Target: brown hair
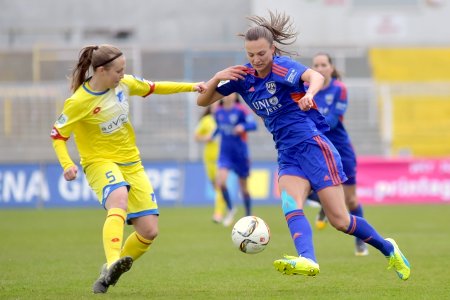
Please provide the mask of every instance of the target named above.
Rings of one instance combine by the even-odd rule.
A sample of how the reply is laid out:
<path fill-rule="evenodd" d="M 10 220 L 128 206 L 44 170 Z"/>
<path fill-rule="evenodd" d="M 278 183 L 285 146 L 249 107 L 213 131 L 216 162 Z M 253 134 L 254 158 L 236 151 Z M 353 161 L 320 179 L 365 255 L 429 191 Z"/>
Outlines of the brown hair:
<path fill-rule="evenodd" d="M 74 93 L 83 83 L 86 79 L 89 74 L 90 67 L 92 66 L 92 70 L 95 71 L 99 67 L 103 66 L 107 69 L 112 61 L 121 56 L 122 52 L 116 47 L 111 45 L 104 44 L 99 46 L 87 46 L 81 49 L 79 56 L 78 62 L 72 72 L 71 83 L 71 89 Z"/>
<path fill-rule="evenodd" d="M 338 71 L 334 65 L 333 61 L 331 57 L 328 53 L 320 52 L 316 54 L 315 53 L 314 57 L 320 56 L 324 56 L 327 57 L 328 61 L 331 66 L 333 66 L 333 71 L 331 75 L 332 78 L 340 80 L 342 79 L 340 72 Z"/>
<path fill-rule="evenodd" d="M 269 10 L 270 20 L 265 19 L 264 17 L 254 16 L 247 17 L 247 19 L 256 24 L 256 26 L 250 27 L 245 34 L 238 34 L 238 36 L 244 37 L 246 41 L 254 41 L 264 37 L 271 45 L 275 42 L 282 45 L 289 45 L 295 42 L 297 37 L 297 33 L 295 30 L 294 25 L 289 16 L 285 14 L 273 13 Z M 282 50 L 275 44 L 275 52 L 277 55 L 286 54 L 294 54 L 294 53 Z"/>

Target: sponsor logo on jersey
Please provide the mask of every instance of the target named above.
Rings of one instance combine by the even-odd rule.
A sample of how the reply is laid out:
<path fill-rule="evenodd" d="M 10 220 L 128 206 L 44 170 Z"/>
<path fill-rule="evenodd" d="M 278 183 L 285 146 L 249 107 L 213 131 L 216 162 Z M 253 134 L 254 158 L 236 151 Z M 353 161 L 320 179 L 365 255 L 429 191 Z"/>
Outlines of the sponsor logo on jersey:
<path fill-rule="evenodd" d="M 106 122 L 100 124 L 100 128 L 102 133 L 105 134 L 109 134 L 114 132 L 121 128 L 123 125 L 124 124 L 128 122 L 128 116 L 125 114 L 121 114 L 115 118 Z"/>
<path fill-rule="evenodd" d="M 279 103 L 279 99 L 275 96 L 270 98 L 253 101 L 252 104 L 253 108 L 257 111 L 264 111 L 266 115 L 269 115 L 277 110 L 283 106 Z"/>
<path fill-rule="evenodd" d="M 93 114 L 96 114 L 100 112 L 101 111 L 101 107 L 97 107 L 93 110 Z"/>
<path fill-rule="evenodd" d="M 294 69 L 289 69 L 289 70 L 285 78 L 286 78 L 286 82 L 287 81 L 290 83 L 294 83 L 295 77 L 296 79 L 297 71 Z"/>
<path fill-rule="evenodd" d="M 267 82 L 265 85 L 268 92 L 273 95 L 274 93 L 275 95 L 276 89 L 276 83 L 274 81 L 269 81 L 271 82 Z"/>
<path fill-rule="evenodd" d="M 67 124 L 68 118 L 65 114 L 61 114 L 56 121 L 56 124 L 55 125 L 59 126 L 57 127 L 64 125 L 66 122 Z"/>

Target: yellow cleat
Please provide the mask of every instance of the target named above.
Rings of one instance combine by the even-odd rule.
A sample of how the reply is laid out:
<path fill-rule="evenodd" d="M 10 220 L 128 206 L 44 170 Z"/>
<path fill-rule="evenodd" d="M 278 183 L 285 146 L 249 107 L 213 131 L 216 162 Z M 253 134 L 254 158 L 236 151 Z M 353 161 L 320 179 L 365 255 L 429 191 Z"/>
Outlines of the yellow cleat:
<path fill-rule="evenodd" d="M 410 276 L 410 265 L 408 261 L 404 255 L 403 255 L 398 246 L 394 240 L 390 238 L 386 238 L 385 240 L 391 243 L 394 247 L 394 249 L 392 253 L 387 257 L 389 261 L 388 269 L 390 269 L 394 268 L 399 278 L 403 280 L 407 280 Z"/>
<path fill-rule="evenodd" d="M 274 266 L 276 270 L 283 274 L 290 275 L 294 275 L 315 276 L 320 272 L 319 265 L 315 262 L 310 259 L 304 257 L 290 256 L 285 255 L 284 258 L 279 259 L 274 261 Z"/>
<path fill-rule="evenodd" d="M 324 210 L 321 208 L 316 217 L 315 224 L 316 228 L 320 230 L 323 230 L 326 226 L 328 221 L 326 216 Z"/>

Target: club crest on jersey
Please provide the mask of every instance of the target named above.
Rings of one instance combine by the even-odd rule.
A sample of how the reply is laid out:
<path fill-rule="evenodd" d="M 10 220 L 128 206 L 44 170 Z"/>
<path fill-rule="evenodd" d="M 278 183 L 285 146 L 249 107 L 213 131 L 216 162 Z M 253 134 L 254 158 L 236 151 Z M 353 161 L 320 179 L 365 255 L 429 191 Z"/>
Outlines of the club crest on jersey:
<path fill-rule="evenodd" d="M 331 105 L 333 102 L 333 98 L 334 98 L 333 94 L 326 94 L 325 97 L 325 101 L 327 105 Z"/>
<path fill-rule="evenodd" d="M 238 120 L 238 115 L 236 114 L 230 114 L 229 119 L 231 124 L 236 124 Z"/>
<path fill-rule="evenodd" d="M 273 95 L 274 93 L 275 95 L 276 89 L 276 83 L 273 81 L 269 82 L 268 81 L 265 85 L 268 92 Z"/>
<path fill-rule="evenodd" d="M 119 102 L 122 103 L 124 100 L 125 99 L 123 91 L 119 91 L 116 96 L 117 96 Z"/>

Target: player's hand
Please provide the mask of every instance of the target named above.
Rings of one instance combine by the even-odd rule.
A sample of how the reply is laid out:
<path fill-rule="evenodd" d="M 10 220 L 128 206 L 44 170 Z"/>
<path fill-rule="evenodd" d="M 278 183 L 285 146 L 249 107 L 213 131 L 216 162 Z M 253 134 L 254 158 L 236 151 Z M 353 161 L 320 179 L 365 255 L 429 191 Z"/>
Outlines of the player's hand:
<path fill-rule="evenodd" d="M 73 165 L 64 170 L 64 171 L 63 175 L 66 181 L 71 181 L 77 178 L 78 167 L 75 165 Z"/>
<path fill-rule="evenodd" d="M 206 82 L 201 82 L 197 83 L 194 87 L 194 90 L 199 93 L 202 94 L 204 94 L 207 90 L 208 88 L 206 84 L 204 83 Z"/>
<path fill-rule="evenodd" d="M 240 79 L 243 80 L 247 74 L 248 67 L 241 65 L 234 65 L 236 66 L 229 67 L 223 70 L 216 73 L 215 78 L 220 81 L 225 80 L 233 80 L 235 81 Z"/>
<path fill-rule="evenodd" d="M 234 134 L 239 135 L 245 132 L 245 127 L 241 124 L 239 124 L 235 126 L 233 132 L 234 130 Z"/>
<path fill-rule="evenodd" d="M 313 97 L 311 94 L 307 93 L 298 101 L 298 104 L 301 110 L 303 111 L 307 111 L 311 109 L 314 105 L 314 102 Z"/>

